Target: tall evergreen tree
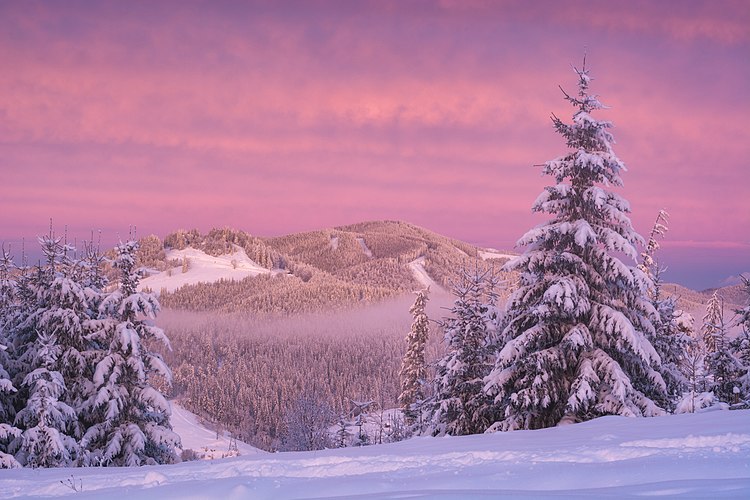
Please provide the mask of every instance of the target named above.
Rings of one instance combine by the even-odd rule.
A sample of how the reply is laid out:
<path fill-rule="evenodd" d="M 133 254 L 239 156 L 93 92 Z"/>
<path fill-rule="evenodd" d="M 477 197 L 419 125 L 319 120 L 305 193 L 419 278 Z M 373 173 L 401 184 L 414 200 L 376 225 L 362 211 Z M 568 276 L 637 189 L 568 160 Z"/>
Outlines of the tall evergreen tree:
<path fill-rule="evenodd" d="M 45 304 L 35 312 L 37 329 L 53 337 L 59 351 L 51 368 L 62 374 L 66 389 L 60 398 L 76 412 L 76 418 L 72 433 L 76 440 L 80 440 L 85 429 L 80 415 L 83 402 L 88 398 L 92 391 L 93 366 L 87 358 L 91 350 L 88 338 L 87 324 L 93 313 L 90 308 L 89 295 L 81 282 L 83 272 L 81 262 L 70 259 L 68 253 L 75 250 L 66 244 L 60 245 L 60 241 L 52 237 L 41 238 L 43 250 L 52 268 L 47 282 L 37 289 L 38 303 Z"/>
<path fill-rule="evenodd" d="M 12 275 L 14 268 L 13 261 L 9 253 L 3 245 L 0 257 L 0 424 L 12 421 L 15 413 L 10 396 L 17 391 L 13 385 L 8 371 L 10 359 L 7 352 L 9 347 L 8 328 L 10 320 L 11 309 L 14 307 L 16 283 Z M 0 445 L 0 453 L 4 450 Z"/>
<path fill-rule="evenodd" d="M 673 410 L 687 388 L 688 382 L 685 372 L 685 355 L 692 338 L 689 331 L 681 327 L 686 323 L 679 318 L 686 313 L 677 310 L 677 301 L 675 297 L 665 296 L 662 290 L 662 274 L 664 270 L 659 264 L 656 254 L 660 246 L 658 241 L 668 230 L 668 213 L 664 210 L 660 210 L 650 234 L 646 249 L 641 255 L 641 261 L 638 267 L 651 279 L 653 285 L 649 291 L 651 303 L 656 312 L 652 320 L 654 327 L 653 332 L 647 331 L 647 336 L 661 360 L 660 372 L 665 383 L 666 391 L 663 398 L 657 399 L 658 403 L 665 408 Z M 694 362 L 697 352 L 693 348 L 692 354 Z"/>
<path fill-rule="evenodd" d="M 742 330 L 735 339 L 730 344 L 733 353 L 735 357 L 742 365 L 737 378 L 738 395 L 739 403 L 745 408 L 750 407 L 750 279 L 741 276 L 745 289 L 748 305 L 743 308 L 735 310 L 736 316 L 735 322 Z"/>
<path fill-rule="evenodd" d="M 61 373 L 52 369 L 60 355 L 60 349 L 53 334 L 41 332 L 37 336 L 34 347 L 29 352 L 34 352 L 33 366 L 37 367 L 25 376 L 23 384 L 29 391 L 25 407 L 16 415 L 16 424 L 24 430 L 11 444 L 10 448 L 15 454 L 16 459 L 24 466 L 33 467 L 63 467 L 75 464 L 78 458 L 80 449 L 77 442 L 70 434 L 76 423 L 76 414 L 73 408 L 60 400 L 66 390 L 64 379 Z"/>
<path fill-rule="evenodd" d="M 724 322 L 723 305 L 716 290 L 712 295 L 707 304 L 706 314 L 703 317 L 703 324 L 701 329 L 702 337 L 708 353 L 716 352 L 717 348 L 717 337 L 721 336 L 720 330 L 724 330 Z"/>
<path fill-rule="evenodd" d="M 728 326 L 725 322 L 723 302 L 715 291 L 707 305 L 707 312 L 703 319 L 702 335 L 708 352 L 705 359 L 706 368 L 709 375 L 709 387 L 719 401 L 727 403 L 734 403 L 739 397 L 739 381 L 744 371 L 742 363 L 734 354 L 728 336 Z"/>
<path fill-rule="evenodd" d="M 168 347 L 169 342 L 163 331 L 144 318 L 154 318 L 160 309 L 156 296 L 136 291 L 140 277 L 135 265 L 135 255 L 138 245 L 134 240 L 117 245 L 114 264 L 120 275 L 119 288 L 105 297 L 100 306 L 101 319 L 91 325 L 98 330 L 91 339 L 107 348 L 103 357 L 97 365 L 94 380 L 96 391 L 89 403 L 94 412 L 96 422 L 85 433 L 82 444 L 92 452 L 92 460 L 97 464 L 134 466 L 152 463 L 168 463 L 175 460 L 174 448 L 179 445 L 179 438 L 171 429 L 169 418 L 171 411 L 169 404 L 161 393 L 152 385 L 157 374 L 171 382 L 171 372 L 159 355 L 149 349 L 149 342 L 156 341 Z"/>
<path fill-rule="evenodd" d="M 13 261 L 9 253 L 3 245 L 0 257 L 0 468 L 14 468 L 20 466 L 8 449 L 10 442 L 19 435 L 20 430 L 11 424 L 15 416 L 15 410 L 13 404 L 12 395 L 18 391 L 13 384 L 8 370 L 10 359 L 7 352 L 9 347 L 8 328 L 11 311 L 14 306 L 14 299 L 16 283 L 12 275 L 14 268 Z"/>
<path fill-rule="evenodd" d="M 85 308 L 85 301 L 77 284 L 68 278 L 71 263 L 67 258 L 68 247 L 50 231 L 50 235 L 38 238 L 46 262 L 37 265 L 28 281 L 28 291 L 19 290 L 28 302 L 20 304 L 14 324 L 14 346 L 17 356 L 15 379 L 20 385 L 16 404 L 18 411 L 15 422 L 23 431 L 20 440 L 16 442 L 16 458 L 24 465 L 38 467 L 70 466 L 82 459 L 77 441 L 82 432 L 75 403 L 82 389 L 80 376 L 72 377 L 81 369 L 79 348 L 83 348 L 80 311 L 71 310 L 70 307 Z M 74 392 L 66 383 L 66 375 L 70 375 L 71 386 L 75 385 Z"/>
<path fill-rule="evenodd" d="M 401 392 L 398 398 L 398 402 L 402 409 L 409 424 L 414 423 L 417 415 L 420 411 L 419 407 L 425 400 L 425 387 L 427 375 L 427 370 L 425 362 L 425 350 L 429 335 L 429 321 L 425 309 L 428 300 L 429 288 L 415 292 L 416 298 L 409 311 L 414 319 L 406 339 L 407 343 L 407 350 L 403 359 L 399 375 L 401 386 Z"/>
<path fill-rule="evenodd" d="M 622 185 L 621 174 L 626 168 L 612 150 L 611 122 L 596 120 L 590 113 L 604 107 L 595 95 L 588 93 L 591 79 L 584 60 L 583 69 L 574 69 L 578 77 L 578 96 L 571 96 L 563 91 L 566 100 L 576 108 L 572 124 L 565 124 L 553 114 L 554 129 L 564 137 L 571 151 L 566 155 L 544 163 L 543 172 L 553 177 L 556 184 L 546 188 L 533 204 L 533 211 L 552 214 L 551 220 L 526 233 L 517 244 L 528 247 L 524 254 L 505 265 L 507 269 L 521 272 L 520 288 L 508 299 L 506 326 L 502 335 L 507 341 L 499 352 L 494 369 L 486 379 L 486 390 L 505 411 L 490 430 L 504 430 L 553 426 L 562 421 L 581 421 L 602 415 L 651 416 L 665 413 L 653 400 L 665 394 L 665 384 L 658 370 L 660 359 L 647 337 L 654 332 L 649 318 L 656 314 L 647 295 L 651 282 L 641 270 L 624 264 L 616 255 L 623 254 L 637 261 L 636 245 L 645 244 L 631 225 L 629 203 L 606 187 Z"/>
<path fill-rule="evenodd" d="M 497 320 L 495 280 L 489 273 L 476 270 L 473 274 L 464 270 L 461 281 L 454 286 L 453 292 L 456 297 L 450 315 L 442 324 L 447 351 L 446 355 L 438 362 L 435 387 L 435 410 L 432 418 L 435 432 L 453 435 L 463 435 L 484 432 L 494 420 L 492 400 L 483 391 L 484 379 L 493 367 L 493 341 Z"/>

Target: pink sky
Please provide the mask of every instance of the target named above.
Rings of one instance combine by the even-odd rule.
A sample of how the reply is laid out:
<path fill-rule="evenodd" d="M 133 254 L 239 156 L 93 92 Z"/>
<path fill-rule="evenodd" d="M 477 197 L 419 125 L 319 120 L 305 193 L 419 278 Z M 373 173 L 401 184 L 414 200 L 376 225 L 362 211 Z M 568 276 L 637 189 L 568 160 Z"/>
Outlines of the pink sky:
<path fill-rule="evenodd" d="M 228 226 L 267 236 L 376 219 L 401 219 L 483 246 L 509 248 L 529 228 L 545 219 L 530 212 L 532 201 L 550 181 L 532 166 L 566 153 L 564 142 L 551 128 L 550 113 L 569 118 L 572 112 L 556 85 L 572 90 L 576 82 L 570 64 L 579 64 L 585 50 L 594 77 L 593 90 L 612 108 L 598 115 L 615 123 L 616 152 L 629 167 L 621 194 L 632 203 L 635 228 L 646 235 L 660 207 L 671 212 L 671 226 L 661 254 L 670 279 L 698 288 L 715 285 L 730 275 L 750 270 L 750 195 L 748 117 L 750 113 L 750 7 L 749 1 L 670 2 L 470 1 L 435 2 L 0 2 L 0 240 L 13 243 L 45 232 L 51 217 L 79 238 L 100 227 L 108 244 L 135 224 L 139 234 L 165 234 L 179 228 Z"/>

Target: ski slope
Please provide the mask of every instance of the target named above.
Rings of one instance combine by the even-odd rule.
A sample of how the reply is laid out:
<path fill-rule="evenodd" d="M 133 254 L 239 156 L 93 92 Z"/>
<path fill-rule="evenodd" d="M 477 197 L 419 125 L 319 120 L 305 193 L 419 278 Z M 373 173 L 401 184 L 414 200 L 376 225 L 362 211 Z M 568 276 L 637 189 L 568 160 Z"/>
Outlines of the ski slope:
<path fill-rule="evenodd" d="M 429 276 L 424 266 L 425 262 L 425 257 L 421 256 L 408 264 L 408 266 L 416 280 L 420 283 L 422 287 L 427 288 L 429 287 L 433 292 L 438 292 L 443 291 L 443 288 Z"/>
<path fill-rule="evenodd" d="M 264 451 L 237 440 L 232 440 L 226 431 L 217 432 L 201 424 L 199 418 L 176 402 L 170 401 L 172 412 L 170 419 L 173 429 L 181 437 L 182 450 L 193 450 L 200 459 L 210 460 L 233 455 L 247 456 L 268 453 Z"/>
<path fill-rule="evenodd" d="M 235 246 L 235 252 L 219 256 L 211 256 L 200 250 L 189 247 L 181 250 L 169 250 L 166 255 L 167 260 L 176 260 L 183 262 L 186 258 L 188 263 L 187 269 L 184 273 L 182 265 L 142 278 L 138 289 L 148 288 L 157 294 L 164 290 L 171 292 L 185 285 L 199 283 L 211 283 L 221 280 L 241 280 L 247 277 L 252 277 L 262 274 L 267 274 L 271 272 L 250 259 L 242 248 Z"/>
<path fill-rule="evenodd" d="M 104 499 L 291 499 L 336 498 L 359 499 L 576 498 L 624 498 L 661 496 L 691 498 L 750 498 L 750 410 L 720 411 L 653 418 L 604 417 L 590 422 L 548 429 L 461 437 L 417 438 L 395 444 L 305 452 L 250 455 L 210 461 L 197 461 L 167 466 L 150 466 L 137 468 L 29 469 L 0 471 L 0 498 L 73 496 L 77 499 L 91 498 Z M 75 491 L 65 482 L 71 481 L 83 491 Z"/>

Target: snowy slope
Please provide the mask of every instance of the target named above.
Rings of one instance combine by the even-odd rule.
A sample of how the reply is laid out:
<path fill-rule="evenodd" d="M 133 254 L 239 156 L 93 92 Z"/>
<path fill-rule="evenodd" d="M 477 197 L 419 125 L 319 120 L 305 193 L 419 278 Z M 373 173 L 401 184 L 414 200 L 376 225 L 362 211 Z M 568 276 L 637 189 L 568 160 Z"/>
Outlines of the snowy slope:
<path fill-rule="evenodd" d="M 187 271 L 183 272 L 181 266 L 149 276 L 141 280 L 139 289 L 146 287 L 158 294 L 163 288 L 170 292 L 188 284 L 202 283 L 212 283 L 222 279 L 229 280 L 241 280 L 247 277 L 270 273 L 268 269 L 261 267 L 249 258 L 243 249 L 235 246 L 235 252 L 216 257 L 206 254 L 200 250 L 189 247 L 182 250 L 169 250 L 166 256 L 168 260 L 178 260 L 182 263 L 186 258 L 189 264 Z"/>
<path fill-rule="evenodd" d="M 487 249 L 485 250 L 479 250 L 479 255 L 483 260 L 494 259 L 507 259 L 509 260 L 519 256 L 514 254 L 504 253 L 494 249 Z"/>
<path fill-rule="evenodd" d="M 409 263 L 408 266 L 417 281 L 425 288 L 429 287 L 434 292 L 438 292 L 444 289 L 432 279 L 424 268 L 425 259 L 424 255 Z"/>
<path fill-rule="evenodd" d="M 192 449 L 203 459 L 209 459 L 222 458 L 233 453 L 243 456 L 262 454 L 266 452 L 242 442 L 230 439 L 226 432 L 220 432 L 218 436 L 216 431 L 207 428 L 201 424 L 197 416 L 181 406 L 176 401 L 171 401 L 172 414 L 170 420 L 174 431 L 180 436 L 183 450 Z"/>
<path fill-rule="evenodd" d="M 357 240 L 362 249 L 363 252 L 367 257 L 372 258 L 373 256 L 372 252 L 367 245 L 363 237 L 358 237 Z"/>
<path fill-rule="evenodd" d="M 617 498 L 641 496 L 663 496 L 695 498 L 750 498 L 750 411 L 723 411 L 645 419 L 607 417 L 581 424 L 535 431 L 522 431 L 455 438 L 418 438 L 395 444 L 300 453 L 288 453 L 248 456 L 205 462 L 189 462 L 171 466 L 111 469 L 65 469 L 0 471 L 0 498 L 73 495 L 77 498 L 197 499 L 202 498 L 241 499 L 340 498 L 430 498 L 451 499 L 511 497 L 552 498 Z M 63 483 L 72 478 L 84 490 L 77 493 Z"/>

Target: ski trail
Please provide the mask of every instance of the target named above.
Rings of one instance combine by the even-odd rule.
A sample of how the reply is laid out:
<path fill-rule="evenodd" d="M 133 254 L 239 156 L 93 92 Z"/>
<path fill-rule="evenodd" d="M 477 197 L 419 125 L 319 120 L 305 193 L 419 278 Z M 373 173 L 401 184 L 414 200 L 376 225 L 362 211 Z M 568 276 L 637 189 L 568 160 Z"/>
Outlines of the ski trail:
<path fill-rule="evenodd" d="M 422 256 L 409 263 L 408 266 L 412 272 L 416 280 L 425 288 L 430 287 L 431 290 L 438 292 L 445 291 L 442 287 L 429 276 L 424 267 L 425 257 Z"/>

